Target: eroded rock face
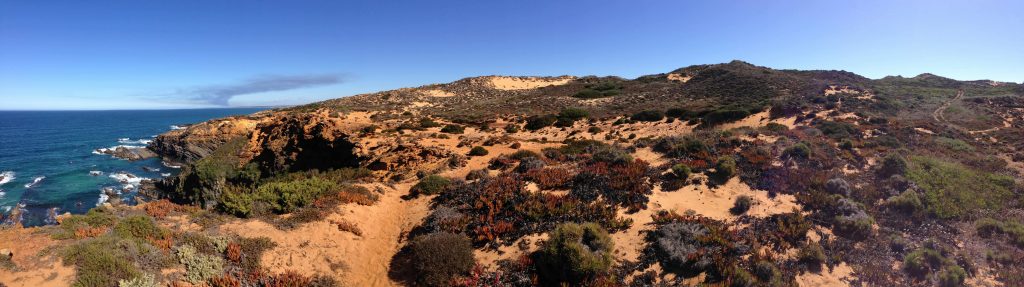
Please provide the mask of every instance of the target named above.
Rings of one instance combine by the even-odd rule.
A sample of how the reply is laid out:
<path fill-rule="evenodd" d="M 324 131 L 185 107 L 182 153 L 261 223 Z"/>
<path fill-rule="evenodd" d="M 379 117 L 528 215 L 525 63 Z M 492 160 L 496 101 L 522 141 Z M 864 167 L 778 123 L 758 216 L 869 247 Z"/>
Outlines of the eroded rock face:
<path fill-rule="evenodd" d="M 162 156 L 187 163 L 192 163 L 212 153 L 218 147 L 232 139 L 242 136 L 247 136 L 255 129 L 258 123 L 266 121 L 269 117 L 258 117 L 241 116 L 218 119 L 192 125 L 184 129 L 170 131 L 159 135 L 148 147 Z"/>
<path fill-rule="evenodd" d="M 314 113 L 292 114 L 281 115 L 273 120 L 259 124 L 251 135 L 246 149 L 242 152 L 241 156 L 244 161 L 256 162 L 264 172 L 273 173 L 285 171 L 294 171 L 316 169 L 323 170 L 346 167 L 357 167 L 360 163 L 360 158 L 354 154 L 355 145 L 349 137 L 350 131 L 345 128 L 344 120 L 325 111 L 319 111 Z"/>

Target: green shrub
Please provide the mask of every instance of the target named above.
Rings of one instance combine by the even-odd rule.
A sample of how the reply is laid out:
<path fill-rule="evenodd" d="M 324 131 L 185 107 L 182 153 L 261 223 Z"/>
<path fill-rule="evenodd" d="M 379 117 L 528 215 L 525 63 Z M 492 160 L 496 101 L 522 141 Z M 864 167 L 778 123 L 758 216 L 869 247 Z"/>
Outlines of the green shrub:
<path fill-rule="evenodd" d="M 515 124 L 507 124 L 504 129 L 506 133 L 515 133 L 519 132 L 519 126 Z"/>
<path fill-rule="evenodd" d="M 754 275 L 762 282 L 767 283 L 766 286 L 782 286 L 782 278 L 783 276 L 781 270 L 777 267 L 775 263 L 765 260 L 760 260 L 755 263 L 753 267 Z"/>
<path fill-rule="evenodd" d="M 237 243 L 240 247 L 240 250 L 243 255 L 239 266 L 246 270 L 254 271 L 256 270 L 260 270 L 261 259 L 264 252 L 278 246 L 270 238 L 264 237 L 256 237 L 254 238 L 241 238 L 237 239 Z"/>
<path fill-rule="evenodd" d="M 586 110 L 578 108 L 566 108 L 561 111 L 557 116 L 557 120 L 554 124 L 555 126 L 564 127 L 572 126 L 576 121 L 589 117 L 589 112 Z"/>
<path fill-rule="evenodd" d="M 453 278 L 460 275 L 468 274 L 475 264 L 473 249 L 469 238 L 462 234 L 443 233 L 433 233 L 417 237 L 410 245 L 413 265 L 419 283 L 428 286 L 451 286 Z"/>
<path fill-rule="evenodd" d="M 951 265 L 945 267 L 939 272 L 938 277 L 939 286 L 944 287 L 956 287 L 965 286 L 963 284 L 967 277 L 967 273 L 962 267 L 955 265 Z"/>
<path fill-rule="evenodd" d="M 73 215 L 61 221 L 59 227 L 51 237 L 55 239 L 72 239 L 76 237 L 75 231 L 81 228 L 102 228 L 114 226 L 117 220 L 116 216 L 107 211 L 102 207 L 98 207 L 89 210 L 86 214 L 80 215 Z"/>
<path fill-rule="evenodd" d="M 175 248 L 175 253 L 180 263 L 184 265 L 186 272 L 185 277 L 187 281 L 193 284 L 198 284 L 223 273 L 223 260 L 221 257 L 208 255 L 198 252 L 195 248 L 190 245 L 182 245 Z"/>
<path fill-rule="evenodd" d="M 682 108 L 670 108 L 664 112 L 666 117 L 675 118 L 683 120 L 687 120 L 693 118 L 697 116 L 696 112 L 690 111 L 686 109 Z"/>
<path fill-rule="evenodd" d="M 256 190 L 255 197 L 258 201 L 269 203 L 273 211 L 280 214 L 292 212 L 299 208 L 307 205 L 317 198 L 332 192 L 337 192 L 339 187 L 337 183 L 316 177 L 298 180 L 282 182 L 272 182 L 262 185 Z"/>
<path fill-rule="evenodd" d="M 671 169 L 674 175 L 679 179 L 683 180 L 688 179 L 691 173 L 691 171 L 690 167 L 684 164 L 674 164 Z"/>
<path fill-rule="evenodd" d="M 718 182 L 723 183 L 732 177 L 736 175 L 737 169 L 736 161 L 733 157 L 729 156 L 724 156 L 719 158 L 715 166 L 715 171 L 713 175 L 712 175 Z"/>
<path fill-rule="evenodd" d="M 1005 204 L 1014 198 L 1015 181 L 1012 177 L 974 170 L 959 164 L 948 162 L 933 158 L 916 156 L 911 158 L 913 164 L 906 173 L 906 177 L 918 185 L 924 192 L 924 203 L 930 213 L 936 217 L 945 219 L 961 217 L 982 209 L 1001 210 Z"/>
<path fill-rule="evenodd" d="M 976 229 L 979 235 L 983 237 L 990 237 L 996 234 L 1004 234 L 1008 236 L 1011 243 L 1024 248 L 1024 224 L 1011 220 L 1001 221 L 989 218 L 984 218 L 975 222 Z"/>
<path fill-rule="evenodd" d="M 888 178 L 894 175 L 904 175 L 907 171 L 907 161 L 902 157 L 896 154 L 890 154 L 884 158 L 878 171 L 879 176 L 883 178 Z"/>
<path fill-rule="evenodd" d="M 730 212 L 735 215 L 739 215 L 747 212 L 751 207 L 754 203 L 754 199 L 747 195 L 741 195 L 736 198 L 734 202 L 734 207 L 730 208 Z"/>
<path fill-rule="evenodd" d="M 785 125 L 773 122 L 768 122 L 764 127 L 765 130 L 778 133 L 779 132 L 788 131 L 789 127 Z"/>
<path fill-rule="evenodd" d="M 563 223 L 555 228 L 551 233 L 549 239 L 536 256 L 537 269 L 543 281 L 553 284 L 560 282 L 572 284 L 578 284 L 608 271 L 614 263 L 613 254 L 614 245 L 606 230 L 596 223 L 586 223 L 582 224 L 570 223 Z"/>
<path fill-rule="evenodd" d="M 786 157 L 793 158 L 805 159 L 809 158 L 811 154 L 811 150 L 809 146 L 805 143 L 801 142 L 788 147 L 784 150 L 782 154 Z"/>
<path fill-rule="evenodd" d="M 475 146 L 469 151 L 468 155 L 471 156 L 484 156 L 488 154 L 489 153 L 487 149 L 481 146 Z"/>
<path fill-rule="evenodd" d="M 615 96 L 621 93 L 621 86 L 613 83 L 602 83 L 594 85 L 589 85 L 584 89 L 572 95 L 572 97 L 583 99 L 589 99 L 609 97 Z"/>
<path fill-rule="evenodd" d="M 420 120 L 419 125 L 422 128 L 430 128 L 439 127 L 442 125 L 441 124 L 428 118 L 424 118 Z"/>
<path fill-rule="evenodd" d="M 525 129 L 533 131 L 541 129 L 552 125 L 557 121 L 557 117 L 554 115 L 544 115 L 542 116 L 533 116 L 529 117 L 526 121 Z"/>
<path fill-rule="evenodd" d="M 733 267 L 729 273 L 728 276 L 729 287 L 753 287 L 757 285 L 757 281 L 754 276 L 747 271 L 738 267 Z"/>
<path fill-rule="evenodd" d="M 914 214 L 924 209 L 923 204 L 917 192 L 913 190 L 907 190 L 900 194 L 887 199 L 885 203 L 888 208 L 909 214 Z"/>
<path fill-rule="evenodd" d="M 734 109 L 723 109 L 712 111 L 706 114 L 702 118 L 702 125 L 706 127 L 714 126 L 725 123 L 737 121 L 750 116 L 750 112 L 746 110 Z"/>
<path fill-rule="evenodd" d="M 647 122 L 651 122 L 660 121 L 664 119 L 664 115 L 661 111 L 653 110 L 642 111 L 634 114 L 630 117 L 631 120 L 636 121 Z"/>
<path fill-rule="evenodd" d="M 821 264 L 825 262 L 827 258 L 825 254 L 824 250 L 821 245 L 817 242 L 808 242 L 801 247 L 798 252 L 797 257 L 799 261 L 813 268 L 818 268 Z"/>
<path fill-rule="evenodd" d="M 587 131 L 588 133 L 595 134 L 603 132 L 603 131 L 600 127 L 592 126 L 593 127 L 589 127 Z"/>
<path fill-rule="evenodd" d="M 463 134 L 465 129 L 465 127 L 460 125 L 452 124 L 448 124 L 443 127 L 440 131 L 444 133 L 453 134 Z"/>
<path fill-rule="evenodd" d="M 972 152 L 976 149 L 973 146 L 963 140 L 944 137 L 937 137 L 935 140 L 939 145 L 954 151 L 961 152 Z"/>
<path fill-rule="evenodd" d="M 118 244 L 118 239 L 111 236 L 104 236 L 99 238 L 87 239 L 69 246 L 63 250 L 63 259 L 65 264 L 71 264 L 77 266 L 77 274 L 72 286 L 116 286 L 119 280 L 129 280 L 143 275 L 130 260 L 124 257 L 119 250 L 111 247 Z"/>
<path fill-rule="evenodd" d="M 118 281 L 118 287 L 155 287 L 159 286 L 156 281 L 154 276 L 151 274 L 143 274 L 142 276 L 131 278 L 133 279 L 123 280 L 123 279 Z"/>
<path fill-rule="evenodd" d="M 843 122 L 827 121 L 822 121 L 816 127 L 825 135 L 830 137 L 834 139 L 841 139 L 850 138 L 851 136 L 858 135 L 860 131 L 852 124 Z"/>
<path fill-rule="evenodd" d="M 114 230 L 117 235 L 123 238 L 134 239 L 162 239 L 167 235 L 169 235 L 169 231 L 158 226 L 152 218 L 142 215 L 137 215 L 135 216 L 130 216 L 122 220 L 115 226 Z"/>
<path fill-rule="evenodd" d="M 439 194 L 445 190 L 451 183 L 451 180 L 445 177 L 438 175 L 430 175 L 423 178 L 415 185 L 410 189 L 411 193 L 415 194 L 430 195 Z"/>

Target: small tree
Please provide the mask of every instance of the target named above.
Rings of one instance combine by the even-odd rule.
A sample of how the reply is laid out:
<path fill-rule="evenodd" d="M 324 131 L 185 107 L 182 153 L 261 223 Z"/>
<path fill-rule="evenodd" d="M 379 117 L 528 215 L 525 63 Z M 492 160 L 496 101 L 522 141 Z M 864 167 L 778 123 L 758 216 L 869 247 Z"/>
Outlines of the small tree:
<path fill-rule="evenodd" d="M 448 233 L 432 233 L 416 238 L 411 244 L 411 248 L 413 267 L 416 272 L 419 283 L 428 286 L 451 286 L 454 277 L 469 273 L 475 264 L 472 245 L 469 238 L 464 235 Z"/>
<path fill-rule="evenodd" d="M 577 284 L 607 272 L 614 262 L 612 253 L 614 245 L 604 228 L 595 223 L 578 224 L 574 223 L 565 223 L 560 225 L 551 233 L 550 238 L 545 245 L 537 254 L 536 259 L 538 272 L 546 283 L 557 285 L 561 283 Z"/>
<path fill-rule="evenodd" d="M 484 156 L 488 154 L 489 153 L 487 149 L 481 146 L 477 146 L 472 148 L 468 154 L 470 156 Z"/>

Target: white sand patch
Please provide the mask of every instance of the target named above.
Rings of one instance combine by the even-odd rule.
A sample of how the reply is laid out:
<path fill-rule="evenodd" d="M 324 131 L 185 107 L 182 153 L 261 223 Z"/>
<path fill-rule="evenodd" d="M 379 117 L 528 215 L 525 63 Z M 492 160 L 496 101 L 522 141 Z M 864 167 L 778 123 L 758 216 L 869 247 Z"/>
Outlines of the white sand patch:
<path fill-rule="evenodd" d="M 692 77 L 676 73 L 671 73 L 667 75 L 667 79 L 671 81 L 675 81 L 684 83 L 690 80 Z"/>
<path fill-rule="evenodd" d="M 650 197 L 653 204 L 660 209 L 672 210 L 682 214 L 687 210 L 693 210 L 698 214 L 708 217 L 721 220 L 730 220 L 736 217 L 728 210 L 733 207 L 736 197 L 743 195 L 751 196 L 757 203 L 746 212 L 747 216 L 764 217 L 776 214 L 791 212 L 795 209 L 799 210 L 800 206 L 793 195 L 778 194 L 773 198 L 769 198 L 767 191 L 753 189 L 745 183 L 740 182 L 738 178 L 734 177 L 721 186 L 710 189 L 705 185 L 689 185 L 678 190 L 670 192 L 656 192 Z"/>
<path fill-rule="evenodd" d="M 450 97 L 455 96 L 455 94 L 447 91 L 436 89 L 428 89 L 430 90 L 425 90 L 421 91 L 424 95 L 432 97 Z"/>
<path fill-rule="evenodd" d="M 913 128 L 917 131 L 925 134 L 934 135 L 934 132 L 930 130 L 924 128 L 916 127 L 917 128 Z"/>
<path fill-rule="evenodd" d="M 562 85 L 566 84 L 576 78 L 574 77 L 542 78 L 534 77 L 518 77 L 497 76 L 488 78 L 490 85 L 496 89 L 503 90 L 517 90 L 532 89 L 549 86 Z"/>
<path fill-rule="evenodd" d="M 764 111 L 749 116 L 745 118 L 738 121 L 723 124 L 719 126 L 719 129 L 726 130 L 741 127 L 760 127 L 765 125 L 770 122 L 769 119 L 769 111 Z"/>
<path fill-rule="evenodd" d="M 852 268 L 844 262 L 843 262 L 829 270 L 826 266 L 822 266 L 822 271 L 819 273 L 804 273 L 797 276 L 796 281 L 798 286 L 806 287 L 825 286 L 850 286 L 849 281 L 854 273 Z"/>

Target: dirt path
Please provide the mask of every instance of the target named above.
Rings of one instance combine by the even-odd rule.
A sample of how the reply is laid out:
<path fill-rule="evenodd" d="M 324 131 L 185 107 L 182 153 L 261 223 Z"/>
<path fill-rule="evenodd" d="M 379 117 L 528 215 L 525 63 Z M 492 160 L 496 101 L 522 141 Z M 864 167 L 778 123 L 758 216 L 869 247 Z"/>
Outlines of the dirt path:
<path fill-rule="evenodd" d="M 267 236 L 279 245 L 264 255 L 262 264 L 273 272 L 283 272 L 290 269 L 307 275 L 320 274 L 333 275 L 347 286 L 399 286 L 388 275 L 391 259 L 405 243 L 400 240 L 427 215 L 429 199 L 424 197 L 411 200 L 404 200 L 400 197 L 406 193 L 411 185 L 407 183 L 387 189 L 376 204 L 369 206 L 350 204 L 342 206 L 340 212 L 327 217 L 326 220 L 310 223 L 289 231 L 280 230 L 267 223 L 255 220 L 231 223 L 221 227 L 223 231 L 249 237 Z M 361 237 L 349 232 L 339 230 L 335 222 L 347 221 L 357 226 L 362 232 Z"/>
<path fill-rule="evenodd" d="M 936 122 L 945 123 L 947 122 L 944 116 L 944 111 L 949 108 L 949 107 L 953 102 L 961 99 L 964 94 L 964 90 L 958 90 L 958 91 L 955 97 L 945 102 L 938 108 L 933 112 L 933 117 Z"/>

